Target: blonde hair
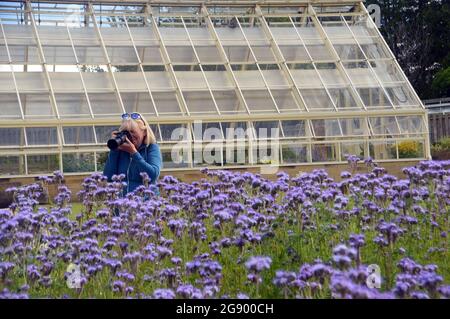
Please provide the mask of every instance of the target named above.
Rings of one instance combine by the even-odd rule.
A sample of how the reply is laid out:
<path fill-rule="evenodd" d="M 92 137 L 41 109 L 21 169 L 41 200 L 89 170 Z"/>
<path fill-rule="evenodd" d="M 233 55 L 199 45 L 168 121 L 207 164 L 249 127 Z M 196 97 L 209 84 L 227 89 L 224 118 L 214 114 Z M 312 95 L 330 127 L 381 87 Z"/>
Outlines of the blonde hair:
<path fill-rule="evenodd" d="M 140 118 L 135 120 L 131 118 L 126 119 L 122 120 L 122 122 L 119 131 L 126 130 L 134 130 L 137 128 L 141 129 L 146 131 L 146 135 L 143 142 L 147 145 L 156 143 L 156 139 L 153 131 L 148 123 L 142 115 L 140 115 Z"/>

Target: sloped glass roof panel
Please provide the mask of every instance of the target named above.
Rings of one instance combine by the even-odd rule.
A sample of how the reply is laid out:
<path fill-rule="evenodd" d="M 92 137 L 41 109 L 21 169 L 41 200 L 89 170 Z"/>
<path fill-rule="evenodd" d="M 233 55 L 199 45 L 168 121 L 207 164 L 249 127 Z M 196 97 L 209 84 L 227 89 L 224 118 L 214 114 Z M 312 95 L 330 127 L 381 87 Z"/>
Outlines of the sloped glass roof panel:
<path fill-rule="evenodd" d="M 9 94 L 1 93 L 0 95 L 0 99 L 2 102 L 2 104 L 0 108 L 0 117 L 5 118 L 21 118 L 20 106 L 18 101 L 17 94 L 13 93 L 7 93 Z"/>
<path fill-rule="evenodd" d="M 55 96 L 60 116 L 64 118 L 65 117 L 90 117 L 90 112 L 88 103 L 86 98 L 85 93 L 56 93 Z"/>

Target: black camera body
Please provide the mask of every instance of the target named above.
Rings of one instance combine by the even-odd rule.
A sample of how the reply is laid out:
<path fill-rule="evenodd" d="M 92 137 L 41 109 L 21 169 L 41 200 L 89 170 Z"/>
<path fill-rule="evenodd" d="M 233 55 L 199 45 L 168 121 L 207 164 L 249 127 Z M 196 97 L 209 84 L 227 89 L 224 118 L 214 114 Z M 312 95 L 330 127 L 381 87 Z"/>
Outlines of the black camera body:
<path fill-rule="evenodd" d="M 117 133 L 115 137 L 110 139 L 107 141 L 107 145 L 109 149 L 114 150 L 118 148 L 118 147 L 126 142 L 126 140 L 127 136 L 130 141 L 131 139 L 131 135 L 128 130 L 124 130 Z"/>

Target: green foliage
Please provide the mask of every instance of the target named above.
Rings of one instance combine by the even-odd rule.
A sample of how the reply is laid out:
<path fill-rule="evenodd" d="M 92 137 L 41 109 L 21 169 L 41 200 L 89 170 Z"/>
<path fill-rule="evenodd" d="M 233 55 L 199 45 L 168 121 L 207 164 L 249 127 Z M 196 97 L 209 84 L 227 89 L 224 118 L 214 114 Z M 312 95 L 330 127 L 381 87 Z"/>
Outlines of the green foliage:
<path fill-rule="evenodd" d="M 449 67 L 450 55 L 450 11 L 450 0 L 433 0 L 429 1 L 415 0 L 367 0 L 364 5 L 375 4 L 380 5 L 382 25 L 380 30 L 408 78 L 422 99 L 428 99 L 448 96 L 448 90 L 440 89 L 441 80 L 434 84 L 437 74 Z M 432 84 L 439 89 L 432 88 Z"/>
<path fill-rule="evenodd" d="M 446 69 L 439 71 L 433 81 L 432 86 L 433 94 L 436 96 L 450 96 L 450 67 L 447 67 Z"/>

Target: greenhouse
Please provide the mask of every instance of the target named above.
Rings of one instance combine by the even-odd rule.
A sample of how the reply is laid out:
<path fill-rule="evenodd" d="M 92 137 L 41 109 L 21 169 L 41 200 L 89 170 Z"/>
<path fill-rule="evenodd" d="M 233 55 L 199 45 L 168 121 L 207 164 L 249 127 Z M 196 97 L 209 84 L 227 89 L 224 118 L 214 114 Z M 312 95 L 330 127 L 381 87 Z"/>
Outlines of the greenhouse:
<path fill-rule="evenodd" d="M 150 123 L 162 151 L 164 171 L 197 169 L 201 167 L 229 168 L 274 165 L 288 166 L 346 162 L 346 154 L 382 161 L 420 160 L 430 157 L 427 114 L 419 98 L 405 76 L 362 1 L 169 1 L 48 1 L 2 1 L 0 5 L 0 177 L 34 176 L 60 170 L 67 175 L 102 171 L 108 150 L 106 143 L 112 131 L 118 128 L 122 113 L 139 111 Z M 212 148 L 214 161 L 206 161 L 204 153 Z M 238 158 L 238 150 L 243 150 L 244 157 Z M 267 150 L 269 144 L 278 146 Z"/>

